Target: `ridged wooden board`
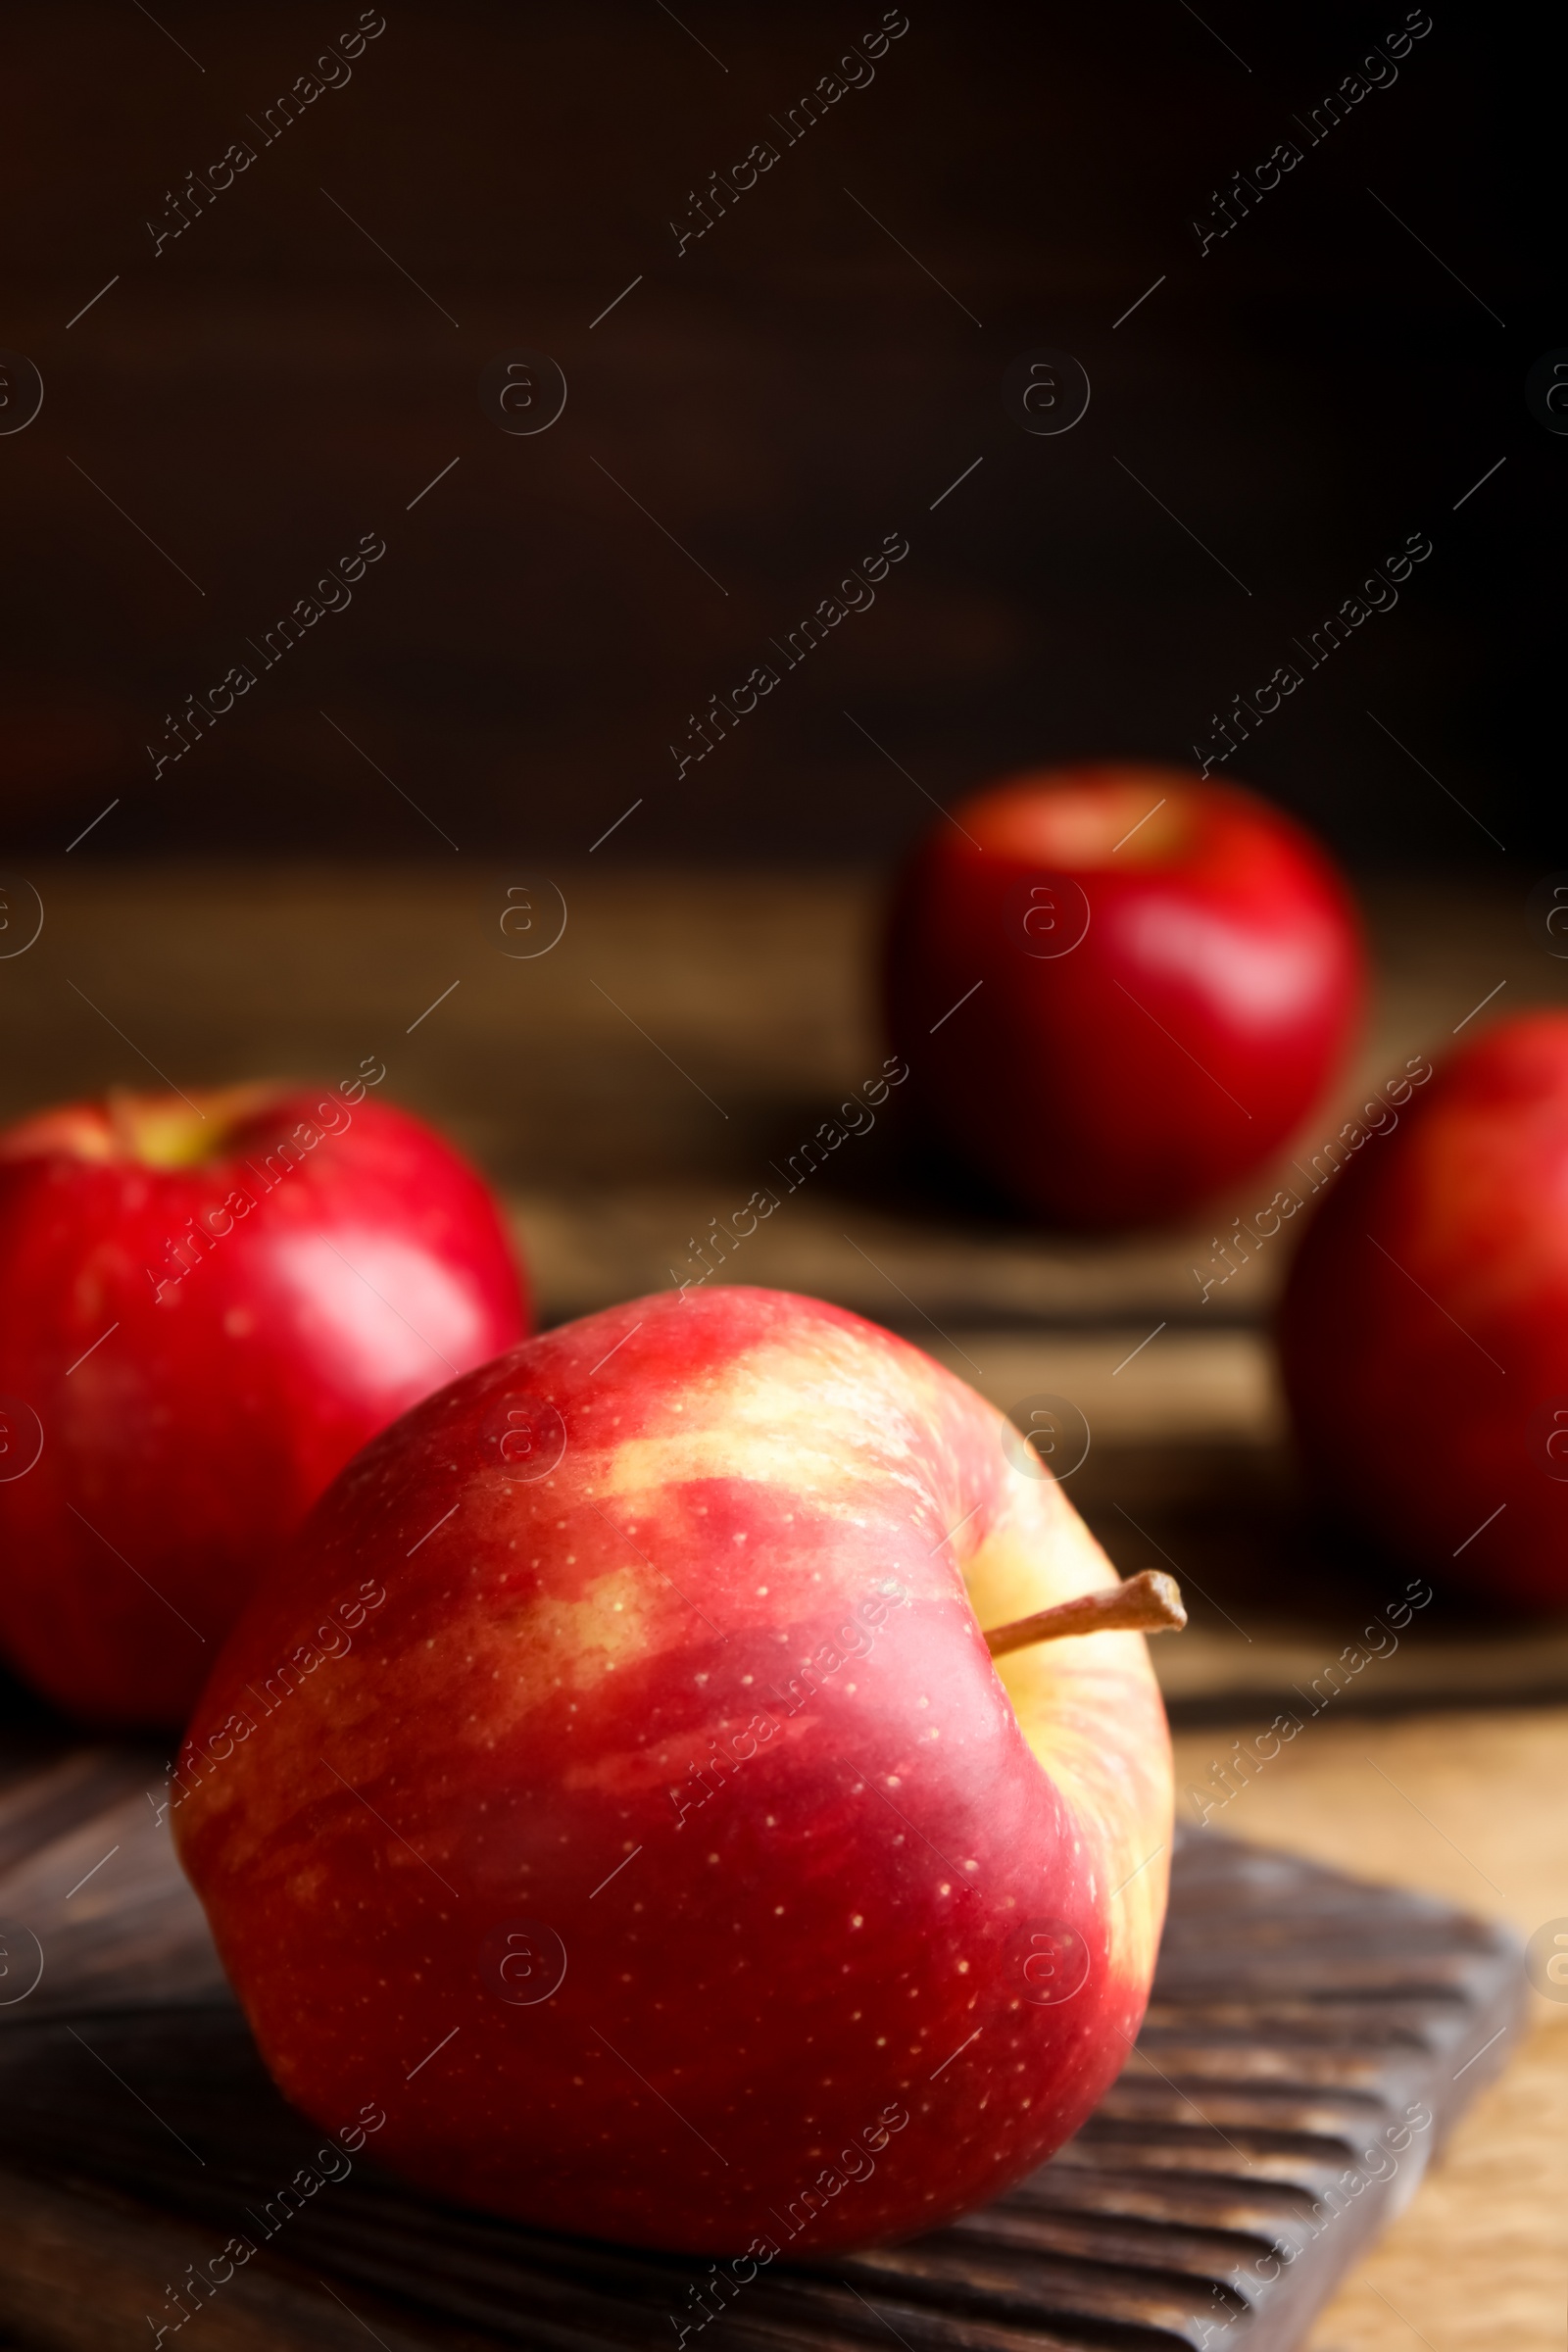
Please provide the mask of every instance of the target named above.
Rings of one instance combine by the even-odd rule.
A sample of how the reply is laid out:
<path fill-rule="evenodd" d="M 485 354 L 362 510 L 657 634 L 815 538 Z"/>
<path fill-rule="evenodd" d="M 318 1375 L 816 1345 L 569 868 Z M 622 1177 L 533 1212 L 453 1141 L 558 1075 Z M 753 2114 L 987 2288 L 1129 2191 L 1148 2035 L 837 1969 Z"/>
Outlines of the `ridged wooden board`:
<path fill-rule="evenodd" d="M 722 2287 L 709 2263 L 551 2236 L 431 2202 L 361 2162 L 283 2222 L 267 2209 L 320 2138 L 274 2093 L 231 1999 L 157 1812 L 162 1776 L 153 1754 L 127 1747 L 14 1755 L 0 1787 L 0 2324 L 18 2344 L 83 2352 L 182 2338 L 220 2352 L 271 2352 L 274 2346 L 422 2346 L 661 2347 L 744 2352 L 904 2343 L 906 2352 L 1138 2352 L 1237 2343 L 1267 2352 L 1295 2345 L 1359 2250 L 1408 2197 L 1459 2111 L 1502 2062 L 1522 2013 L 1522 1959 L 1510 1936 L 1449 1907 L 1207 1834 L 1181 1835 L 1155 1992 L 1133 2059 L 1088 2125 L 1056 2158 L 998 2202 L 915 2242 L 811 2263 L 808 2252 Z M 177 2282 L 237 2235 L 261 2250 L 184 2320 Z"/>

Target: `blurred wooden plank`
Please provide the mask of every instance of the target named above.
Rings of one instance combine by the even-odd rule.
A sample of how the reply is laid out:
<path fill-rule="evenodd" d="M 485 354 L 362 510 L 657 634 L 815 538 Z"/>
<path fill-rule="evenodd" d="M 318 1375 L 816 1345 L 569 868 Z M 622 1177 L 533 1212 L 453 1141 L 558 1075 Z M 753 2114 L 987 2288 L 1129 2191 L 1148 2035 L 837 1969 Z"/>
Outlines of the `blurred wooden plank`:
<path fill-rule="evenodd" d="M 1563 2340 L 1568 2160 L 1560 2119 L 1568 2108 L 1568 2020 L 1541 2027 L 1498 2082 L 1486 2088 L 1413 2204 L 1368 2253 L 1320 2317 L 1308 2339 L 1309 2352 L 1407 2352 L 1419 2342 L 1436 2352 L 1472 2352 L 1481 2342 L 1518 2352 L 1558 2352 Z"/>
<path fill-rule="evenodd" d="M 206 12 L 189 60 L 135 9 L 29 0 L 8 12 L 13 72 L 29 98 L 8 150 L 34 227 L 12 271 L 8 332 L 49 386 L 24 464 L 0 469 L 23 710 L 0 744 L 8 788 L 34 842 L 67 843 L 120 794 L 99 841 L 421 846 L 433 833 L 320 718 L 325 708 L 465 850 L 514 835 L 585 849 L 639 795 L 644 806 L 604 854 L 872 853 L 927 820 L 927 803 L 843 716 L 854 710 L 937 797 L 1019 751 L 1189 742 L 1210 707 L 1325 610 L 1450 486 L 1449 400 L 1472 412 L 1489 386 L 1491 320 L 1368 218 L 1364 189 L 1330 162 L 1205 262 L 1188 230 L 1195 158 L 1235 149 L 1235 66 L 1183 9 L 1143 8 L 1130 40 L 1113 21 L 936 9 L 918 16 L 804 143 L 780 124 L 849 37 L 839 13 L 816 4 L 710 26 L 724 72 L 661 9 L 406 8 L 284 139 L 260 124 L 323 38 L 301 0 Z M 1506 666 L 1546 583 L 1518 538 L 1516 466 L 1376 630 L 1377 701 L 1423 760 L 1518 853 L 1534 733 L 1548 757 L 1547 709 Z M 1391 857 L 1499 855 L 1364 715 L 1366 658 L 1327 668 L 1245 752 L 1286 796 Z M 1491 57 L 1463 24 L 1415 49 L 1378 137 L 1410 218 L 1450 221 L 1455 183 L 1475 191 L 1463 227 L 1498 310 L 1524 298 L 1494 112 L 1466 104 Z M 916 542 L 894 583 L 713 759 L 675 778 L 664 745 L 896 523 Z M 374 577 L 191 757 L 153 782 L 143 744 L 369 525 L 394 541 Z M 1096 398 L 1070 441 L 1038 442 L 1002 414 L 999 373 L 1039 339 L 1041 208 L 1050 219 L 1051 334 L 1093 368 Z M 1253 20 L 1245 84 L 1274 121 L 1342 74 L 1349 37 L 1330 15 L 1303 27 Z M 572 397 L 548 435 L 503 435 L 474 397 L 479 368 L 523 334 L 565 368 Z M 669 220 L 760 136 L 778 140 L 778 168 L 683 253 Z M 240 135 L 256 163 L 155 253 L 177 157 L 200 174 Z M 1114 465 L 1129 430 L 1191 530 L 1248 581 L 1250 601 Z M 1348 353 L 1372 431 L 1348 441 L 1332 421 Z M 67 66 L 83 53 L 120 101 L 83 115 Z M 986 461 L 959 500 L 931 509 L 966 456 Z M 1123 324 L 1161 253 L 1171 277 Z M 1529 499 L 1557 491 L 1544 443 Z M 439 497 L 410 502 L 456 456 Z M 1044 694 L 1037 648 L 1057 652 Z"/>
<path fill-rule="evenodd" d="M 1393 1722 L 1323 1719 L 1251 1777 L 1215 1820 L 1224 1830 L 1455 1901 L 1511 1923 L 1523 1938 L 1568 1914 L 1568 1813 L 1560 1799 L 1568 1765 L 1568 1707 L 1419 1715 Z M 1568 2006 L 1537 1996 L 1534 2033 L 1500 2081 L 1483 2093 L 1410 2205 L 1367 2255 L 1310 2333 L 1311 2352 L 1404 2352 L 1423 2341 L 1438 2352 L 1506 2344 L 1511 2352 L 1562 2352 L 1568 2150 L 1561 2124 L 1568 2093 Z M 1177 1733 L 1178 1788 L 1189 1819 L 1197 1817 L 1186 1790 L 1210 1786 L 1213 1769 L 1232 1753 L 1229 1736 L 1206 1727 Z M 1250 1734 L 1257 1719 L 1243 1716 L 1230 1728 Z"/>
<path fill-rule="evenodd" d="M 292 1070 L 339 1076 L 370 1054 L 386 1062 L 385 1094 L 438 1121 L 507 1189 L 548 1322 L 700 1274 L 819 1294 L 904 1331 L 1006 1409 L 1042 1392 L 1066 1397 L 1085 1417 L 1093 1443 L 1068 1489 L 1122 1570 L 1172 1562 L 1189 1583 L 1193 1631 L 1154 1648 L 1170 1701 L 1183 1711 L 1249 1704 L 1312 1684 L 1405 1579 L 1393 1563 L 1350 1563 L 1305 1547 L 1265 1325 L 1292 1242 L 1291 1227 L 1202 1301 L 1214 1235 L 1271 1198 L 1273 1175 L 1250 1179 L 1199 1224 L 1113 1240 L 1045 1234 L 965 1185 L 900 1127 L 898 1097 L 794 1192 L 778 1170 L 882 1061 L 873 985 L 881 885 L 868 875 L 612 874 L 540 867 L 433 868 L 39 868 L 46 923 L 34 948 L 0 966 L 0 1117 L 107 1083 L 157 1084 L 142 1054 L 183 1085 Z M 1498 982 L 1494 1009 L 1562 1000 L 1568 968 L 1540 951 L 1511 896 L 1414 884 L 1373 893 L 1382 993 L 1358 1075 L 1369 1083 L 1444 1043 Z M 1335 1703 L 1346 1709 L 1566 1689 L 1563 1627 L 1498 1627 L 1435 1611 Z M 780 1207 L 738 1247 L 703 1247 L 763 1184 L 781 1193 Z M 1310 1127 L 1299 1159 L 1333 1134 L 1354 1090 Z M 533 934 L 517 929 L 517 885 L 529 889 Z"/>
<path fill-rule="evenodd" d="M 514 959 L 500 926 L 510 885 L 532 886 L 542 933 L 556 904 L 536 863 L 446 869 L 204 868 L 35 869 L 47 915 L 37 945 L 0 967 L 0 1117 L 111 1083 L 156 1084 L 143 1054 L 186 1085 L 295 1071 L 337 1077 L 372 1054 L 387 1062 L 386 1092 L 449 1129 L 515 1201 L 547 1319 L 556 1320 L 702 1272 L 688 1246 L 732 1218 L 883 1060 L 873 989 L 881 883 L 868 875 L 655 874 L 643 878 L 560 868 L 568 920 L 558 944 L 533 959 Z M 849 1142 L 721 1263 L 718 1277 L 808 1289 L 930 1338 L 930 1325 L 1059 1324 L 1254 1321 L 1267 1312 L 1286 1261 L 1291 1228 L 1202 1301 L 1215 1237 L 1272 1198 L 1273 1171 L 1247 1179 L 1185 1227 L 1108 1241 L 1044 1234 L 962 1182 L 902 1131 L 896 1093 L 871 1131 Z M 1491 1012 L 1564 1000 L 1568 970 L 1534 945 L 1512 894 L 1428 885 L 1371 894 L 1383 985 L 1373 1029 L 1339 1102 L 1315 1115 L 1295 1150 L 1308 1163 L 1359 1098 L 1416 1052 L 1441 1051 L 1479 1001 L 1504 983 Z"/>
<path fill-rule="evenodd" d="M 140 1763 L 142 1786 L 86 1811 L 0 1874 L 0 1923 L 4 1923 L 5 1972 L 0 2001 L 12 2002 L 37 1968 L 36 1986 L 19 2006 L 0 2006 L 0 2021 L 25 2024 L 105 2001 L 198 1999 L 221 1990 L 223 1980 L 195 1895 L 174 1864 L 166 1822 L 157 1809 L 164 1799 L 163 1776 L 150 1757 L 126 1752 L 130 1772 Z M 53 1781 L 61 1767 L 51 1763 L 42 1777 Z"/>

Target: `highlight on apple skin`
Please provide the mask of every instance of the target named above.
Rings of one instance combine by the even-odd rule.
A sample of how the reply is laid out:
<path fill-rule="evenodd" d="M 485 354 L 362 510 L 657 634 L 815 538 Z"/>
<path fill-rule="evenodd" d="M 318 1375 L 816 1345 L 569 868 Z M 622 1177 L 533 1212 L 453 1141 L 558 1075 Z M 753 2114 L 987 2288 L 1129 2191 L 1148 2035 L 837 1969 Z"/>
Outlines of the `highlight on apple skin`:
<path fill-rule="evenodd" d="M 845 1311 L 794 1295 L 737 1288 L 646 1298 L 546 1333 L 417 1405 L 344 1470 L 238 1626 L 195 1712 L 171 1799 L 177 1841 L 264 2056 L 288 2098 L 329 2129 L 377 2111 L 376 2159 L 439 2193 L 547 2228 L 704 2254 L 810 2253 L 906 2234 L 956 2215 L 1024 2175 L 1076 2131 L 1125 2062 L 1146 2003 L 1163 1913 L 1173 1798 L 1165 1718 L 1140 1633 L 1097 1632 L 991 1660 L 982 1631 L 1118 1580 L 1069 1502 L 993 1407 L 907 1344 Z"/>
<path fill-rule="evenodd" d="M 1366 982 L 1359 924 L 1349 894 L 1325 853 L 1297 822 L 1249 790 L 1159 767 L 1109 763 L 1017 774 L 960 802 L 917 846 L 894 891 L 885 955 L 885 1004 L 891 1039 L 912 1071 L 911 1093 L 931 1130 L 1021 1206 L 1051 1224 L 1107 1230 L 1174 1219 L 1270 1157 L 1288 1141 L 1342 1069 L 1361 1020 Z"/>
<path fill-rule="evenodd" d="M 321 1490 L 367 1439 L 443 1381 L 514 1344 L 528 1328 L 525 1293 L 495 1202 L 477 1173 L 418 1119 L 366 1095 L 386 1073 L 375 1064 L 333 1087 L 251 1086 L 195 1096 L 117 1094 L 36 1114 L 0 1137 L 0 1647 L 11 1664 L 58 1705 L 87 1720 L 123 1726 L 181 1726 L 243 1604 Z"/>
<path fill-rule="evenodd" d="M 1320 1499 L 1413 1562 L 1510 1606 L 1568 1605 L 1568 1014 L 1550 1009 L 1495 1022 L 1452 1054 L 1390 1131 L 1373 1137 L 1338 1176 L 1304 1233 L 1282 1301 L 1278 1328 L 1285 1384 L 1302 1464 Z"/>

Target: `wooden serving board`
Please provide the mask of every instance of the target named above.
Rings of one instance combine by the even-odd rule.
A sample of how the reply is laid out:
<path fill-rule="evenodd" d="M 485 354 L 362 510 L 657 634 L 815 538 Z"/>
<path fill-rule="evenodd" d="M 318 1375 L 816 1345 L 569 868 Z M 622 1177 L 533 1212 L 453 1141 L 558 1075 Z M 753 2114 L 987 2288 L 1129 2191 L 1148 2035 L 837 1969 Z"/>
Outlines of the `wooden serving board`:
<path fill-rule="evenodd" d="M 360 2161 L 270 2232 L 256 2218 L 314 2152 L 319 2135 L 283 2104 L 265 2074 L 159 1819 L 163 1770 L 152 1750 L 17 1746 L 0 1785 L 0 2323 L 17 2345 L 84 2352 L 183 2338 L 212 2352 L 382 2345 L 385 2352 L 524 2344 L 565 2352 L 702 2345 L 702 2352 L 857 2351 L 894 2338 L 909 2352 L 1139 2352 L 1240 2343 L 1262 2352 L 1295 2346 L 1362 2246 L 1407 2200 L 1461 2109 L 1501 2064 L 1522 2020 L 1521 1951 L 1510 1935 L 1448 1906 L 1205 1833 L 1181 1833 L 1155 1992 L 1135 2054 L 1092 2120 L 1056 2158 L 993 2205 L 904 2246 L 769 2267 L 725 2293 L 709 2263 L 551 2236 L 428 2200 Z M 261 2249 L 207 2298 L 179 2284 L 235 2237 Z"/>

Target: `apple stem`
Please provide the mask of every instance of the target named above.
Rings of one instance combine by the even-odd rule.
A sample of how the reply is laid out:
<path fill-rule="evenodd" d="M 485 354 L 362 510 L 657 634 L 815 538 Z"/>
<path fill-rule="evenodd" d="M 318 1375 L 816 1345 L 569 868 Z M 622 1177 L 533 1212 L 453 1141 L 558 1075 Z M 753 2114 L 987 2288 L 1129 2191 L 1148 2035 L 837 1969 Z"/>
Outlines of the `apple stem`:
<path fill-rule="evenodd" d="M 106 1091 L 105 1101 L 115 1144 L 122 1154 L 127 1157 L 134 1156 L 136 1140 L 134 1121 L 131 1115 L 131 1093 L 127 1088 L 111 1084 Z"/>
<path fill-rule="evenodd" d="M 1007 1625 L 990 1630 L 984 1637 L 993 1658 L 1046 1641 L 1108 1630 L 1129 1630 L 1150 1633 L 1181 1630 L 1188 1621 L 1177 1580 L 1162 1571 L 1145 1570 L 1115 1587 L 1088 1592 Z"/>

